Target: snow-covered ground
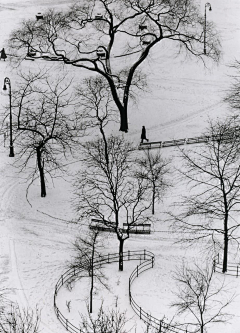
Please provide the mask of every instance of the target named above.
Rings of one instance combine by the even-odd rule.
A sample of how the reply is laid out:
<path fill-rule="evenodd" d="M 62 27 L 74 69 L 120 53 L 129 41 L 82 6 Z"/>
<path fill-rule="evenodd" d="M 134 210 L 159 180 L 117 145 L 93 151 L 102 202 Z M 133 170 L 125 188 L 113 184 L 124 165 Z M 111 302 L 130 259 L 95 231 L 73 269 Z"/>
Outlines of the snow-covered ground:
<path fill-rule="evenodd" d="M 37 305 L 41 310 L 41 332 L 49 333 L 64 332 L 65 330 L 56 318 L 53 308 L 53 297 L 55 283 L 66 268 L 66 262 L 70 259 L 72 248 L 71 244 L 77 235 L 84 232 L 84 228 L 80 231 L 78 226 L 66 222 L 75 218 L 71 205 L 71 177 L 59 178 L 53 184 L 49 181 L 46 198 L 39 198 L 39 186 L 37 182 L 30 189 L 28 198 L 31 205 L 26 200 L 26 174 L 20 173 L 12 164 L 14 158 L 8 158 L 8 147 L 4 148 L 2 138 L 0 138 L 0 257 L 0 288 L 10 288 L 9 298 L 18 302 L 21 306 L 33 308 Z M 207 69 L 199 62 L 186 60 L 180 56 L 173 59 L 167 44 L 157 46 L 151 56 L 151 61 L 146 61 L 142 67 L 147 74 L 150 92 L 139 97 L 138 106 L 133 106 L 129 113 L 129 133 L 124 135 L 138 144 L 142 125 L 146 126 L 148 138 L 152 141 L 198 136 L 205 127 L 208 119 L 224 116 L 229 111 L 222 101 L 225 91 L 231 82 L 229 64 L 240 57 L 240 0 L 211 0 L 212 10 L 206 14 L 215 22 L 221 34 L 223 56 L 218 66 L 209 64 Z M 163 204 L 157 207 L 157 221 L 154 232 L 150 235 L 134 236 L 126 242 L 125 250 L 148 249 L 156 255 L 156 267 L 146 272 L 135 281 L 133 289 L 137 302 L 156 317 L 171 317 L 174 311 L 169 308 L 175 286 L 171 278 L 172 272 L 183 258 L 190 261 L 200 256 L 197 248 L 184 250 L 178 245 L 173 245 L 173 238 L 166 231 L 164 212 L 182 191 L 177 186 L 168 193 Z M 4 47 L 10 31 L 16 27 L 21 19 L 34 17 L 36 13 L 41 12 L 52 6 L 65 8 L 72 1 L 56 0 L 31 0 L 27 1 L 17 0 L 1 0 L 0 9 L 0 48 Z M 103 296 L 109 305 L 118 297 L 122 309 L 126 309 L 130 317 L 135 316 L 128 302 L 127 279 L 135 265 L 133 262 L 125 265 L 125 270 L 122 277 L 114 264 L 105 269 L 111 282 L 111 292 L 95 295 L 99 302 Z M 82 311 L 86 296 L 86 284 L 77 283 L 72 292 L 63 291 L 59 300 L 63 313 L 74 317 L 75 323 L 78 323 L 75 315 Z M 219 332 L 240 333 L 240 316 L 239 312 L 240 298 L 236 298 L 230 309 L 234 316 L 232 324 L 222 328 L 212 328 L 211 333 Z M 0 61 L 0 81 L 6 76 L 11 78 L 13 88 L 15 75 L 6 62 Z M 116 236 L 110 236 L 106 245 L 106 252 L 116 252 L 117 246 Z M 226 280 L 238 294 L 240 281 L 235 278 L 227 277 Z M 0 113 L 8 102 L 8 97 L 1 93 Z M 175 153 L 173 147 L 162 151 L 165 156 L 172 157 Z M 64 297 L 67 301 L 71 300 L 73 312 L 68 313 Z M 78 167 L 78 162 L 69 165 L 69 171 L 74 172 Z M 204 11 L 205 1 L 198 0 L 200 8 Z M 25 62 L 23 67 L 34 66 L 32 62 Z M 136 323 L 141 322 L 135 317 Z"/>

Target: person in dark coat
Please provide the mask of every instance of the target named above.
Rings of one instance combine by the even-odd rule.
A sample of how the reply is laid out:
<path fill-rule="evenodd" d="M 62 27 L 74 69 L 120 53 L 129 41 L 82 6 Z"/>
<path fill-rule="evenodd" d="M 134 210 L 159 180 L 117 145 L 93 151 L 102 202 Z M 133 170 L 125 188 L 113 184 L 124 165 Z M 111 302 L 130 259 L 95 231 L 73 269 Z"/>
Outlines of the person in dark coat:
<path fill-rule="evenodd" d="M 4 48 L 1 50 L 0 59 L 4 59 L 4 62 L 7 57 L 6 52 L 5 54 L 5 49 Z"/>
<path fill-rule="evenodd" d="M 141 141 L 142 144 L 144 139 L 145 140 L 148 142 L 149 141 L 146 137 L 146 131 L 145 126 L 142 126 Z"/>

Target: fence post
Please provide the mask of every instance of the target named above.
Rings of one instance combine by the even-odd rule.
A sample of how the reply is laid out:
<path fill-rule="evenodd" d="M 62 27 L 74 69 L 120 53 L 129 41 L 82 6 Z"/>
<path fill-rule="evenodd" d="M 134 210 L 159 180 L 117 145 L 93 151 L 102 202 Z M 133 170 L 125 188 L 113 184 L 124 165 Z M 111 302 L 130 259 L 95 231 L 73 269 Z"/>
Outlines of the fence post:
<path fill-rule="evenodd" d="M 154 265 L 154 257 L 152 257 L 152 269 Z"/>
<path fill-rule="evenodd" d="M 238 278 L 238 265 L 237 268 L 237 275 L 236 275 Z"/>
<path fill-rule="evenodd" d="M 64 282 L 63 281 L 63 275 L 61 275 L 61 276 L 62 286 Z"/>
<path fill-rule="evenodd" d="M 137 266 L 137 278 L 138 276 L 138 264 Z"/>
<path fill-rule="evenodd" d="M 128 260 L 130 260 L 130 251 L 128 249 Z"/>
<path fill-rule="evenodd" d="M 59 310 L 56 306 L 57 318 L 59 317 Z"/>
<path fill-rule="evenodd" d="M 109 252 L 108 255 L 108 264 L 110 262 L 109 259 Z"/>
<path fill-rule="evenodd" d="M 141 259 L 142 257 L 140 253 L 140 255 L 140 266 L 141 264 Z"/>
<path fill-rule="evenodd" d="M 66 329 L 68 332 L 68 319 L 66 319 Z"/>
<path fill-rule="evenodd" d="M 141 316 L 141 306 L 140 309 L 140 319 L 142 319 Z"/>
<path fill-rule="evenodd" d="M 220 261 L 219 258 L 219 253 L 217 254 L 218 260 L 218 265 Z"/>
<path fill-rule="evenodd" d="M 146 258 L 146 250 L 144 248 L 144 261 Z"/>
<path fill-rule="evenodd" d="M 216 264 L 215 259 L 214 257 L 213 264 L 213 270 L 215 273 L 216 269 Z"/>
<path fill-rule="evenodd" d="M 161 333 L 162 329 L 162 321 L 160 320 L 159 333 Z"/>

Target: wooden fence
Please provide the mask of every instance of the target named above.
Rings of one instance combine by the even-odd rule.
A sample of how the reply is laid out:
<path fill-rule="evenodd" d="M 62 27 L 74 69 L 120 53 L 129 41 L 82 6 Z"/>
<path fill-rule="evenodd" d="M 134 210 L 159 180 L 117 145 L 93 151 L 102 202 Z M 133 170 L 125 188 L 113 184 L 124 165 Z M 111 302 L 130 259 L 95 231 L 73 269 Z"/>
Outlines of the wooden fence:
<path fill-rule="evenodd" d="M 189 331 L 181 325 L 177 326 L 166 322 L 162 319 L 159 319 L 153 316 L 137 303 L 134 298 L 131 291 L 131 287 L 135 279 L 145 271 L 154 267 L 155 258 L 153 253 L 144 249 L 143 251 L 129 251 L 123 252 L 123 261 L 138 260 L 140 261 L 129 277 L 129 300 L 133 310 L 146 325 L 155 328 L 160 333 L 168 332 L 171 333 L 188 333 Z M 68 332 L 75 333 L 81 333 L 81 329 L 72 324 L 60 311 L 57 305 L 57 296 L 58 292 L 65 283 L 77 279 L 79 274 L 83 269 L 71 268 L 61 275 L 55 286 L 54 301 L 54 309 L 58 319 L 66 329 Z M 117 253 L 100 256 L 94 260 L 94 267 L 96 268 L 102 265 L 119 261 L 119 254 Z M 228 264 L 228 270 L 225 274 L 238 277 L 240 274 L 240 265 L 236 264 Z M 218 253 L 213 259 L 213 267 L 215 272 L 222 273 L 222 266 L 220 263 L 220 257 Z"/>
<path fill-rule="evenodd" d="M 227 272 L 224 273 L 224 275 L 228 275 L 238 277 L 240 276 L 240 263 L 235 263 L 237 264 L 232 263 L 228 263 L 227 268 Z M 214 257 L 213 262 L 213 266 L 214 272 L 221 273 L 222 273 L 222 263 L 220 263 L 220 255 L 218 254 Z"/>
<path fill-rule="evenodd" d="M 129 297 L 130 303 L 134 312 L 138 315 L 140 319 L 144 321 L 146 325 L 155 328 L 158 333 L 170 332 L 175 333 L 189 333 L 186 329 L 179 326 L 169 324 L 162 319 L 159 319 L 153 316 L 142 308 L 142 307 L 137 304 L 132 295 L 131 288 L 131 286 L 135 279 L 142 273 L 151 268 L 153 268 L 155 259 L 153 254 L 150 252 L 146 252 L 142 262 L 138 265 L 137 266 L 131 274 L 129 278 Z"/>
<path fill-rule="evenodd" d="M 67 270 L 64 274 L 61 275 L 55 286 L 54 299 L 54 308 L 56 315 L 58 319 L 66 329 L 68 332 L 75 333 L 81 333 L 81 329 L 72 324 L 61 312 L 57 305 L 57 296 L 59 291 L 64 284 L 70 281 L 77 279 L 78 275 L 83 269 L 72 268 Z M 123 261 L 136 260 L 140 260 L 140 265 L 145 262 L 150 260 L 151 264 L 149 267 L 150 269 L 153 265 L 154 261 L 154 254 L 146 250 L 141 251 L 129 251 L 123 252 Z M 118 252 L 113 254 L 109 254 L 100 256 L 94 260 L 94 267 L 96 268 L 104 264 L 118 262 L 119 258 Z M 143 271 L 139 268 L 139 274 Z M 129 290 L 129 296 L 131 293 Z M 149 268 L 146 267 L 145 270 Z"/>
<path fill-rule="evenodd" d="M 172 140 L 164 141 L 149 142 L 145 143 L 140 143 L 140 145 L 138 147 L 139 150 L 152 149 L 160 148 L 164 148 L 174 146 L 186 145 L 190 144 L 194 144 L 205 143 L 209 141 L 209 140 L 216 141 L 221 139 L 222 140 L 229 140 L 230 136 L 228 135 L 224 135 L 226 136 L 222 136 L 221 138 L 217 136 L 203 136 L 188 138 Z"/>

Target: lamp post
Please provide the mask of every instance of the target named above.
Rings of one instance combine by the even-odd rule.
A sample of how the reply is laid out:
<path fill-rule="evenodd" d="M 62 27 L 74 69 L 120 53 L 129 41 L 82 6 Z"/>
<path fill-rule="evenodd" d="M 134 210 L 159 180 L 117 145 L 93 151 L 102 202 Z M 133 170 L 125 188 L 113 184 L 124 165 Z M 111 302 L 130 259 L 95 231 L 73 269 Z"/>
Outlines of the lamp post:
<path fill-rule="evenodd" d="M 209 8 L 209 11 L 212 11 L 212 8 L 210 3 L 208 1 L 205 5 L 204 21 L 204 54 L 206 54 L 206 9 Z"/>
<path fill-rule="evenodd" d="M 7 89 L 7 84 L 9 88 L 9 101 L 10 117 L 10 150 L 9 157 L 14 157 L 14 149 L 13 145 L 12 130 L 12 111 L 11 96 L 12 98 L 11 89 L 11 82 L 9 78 L 7 77 L 5 77 L 4 80 L 3 90 L 6 91 Z"/>

